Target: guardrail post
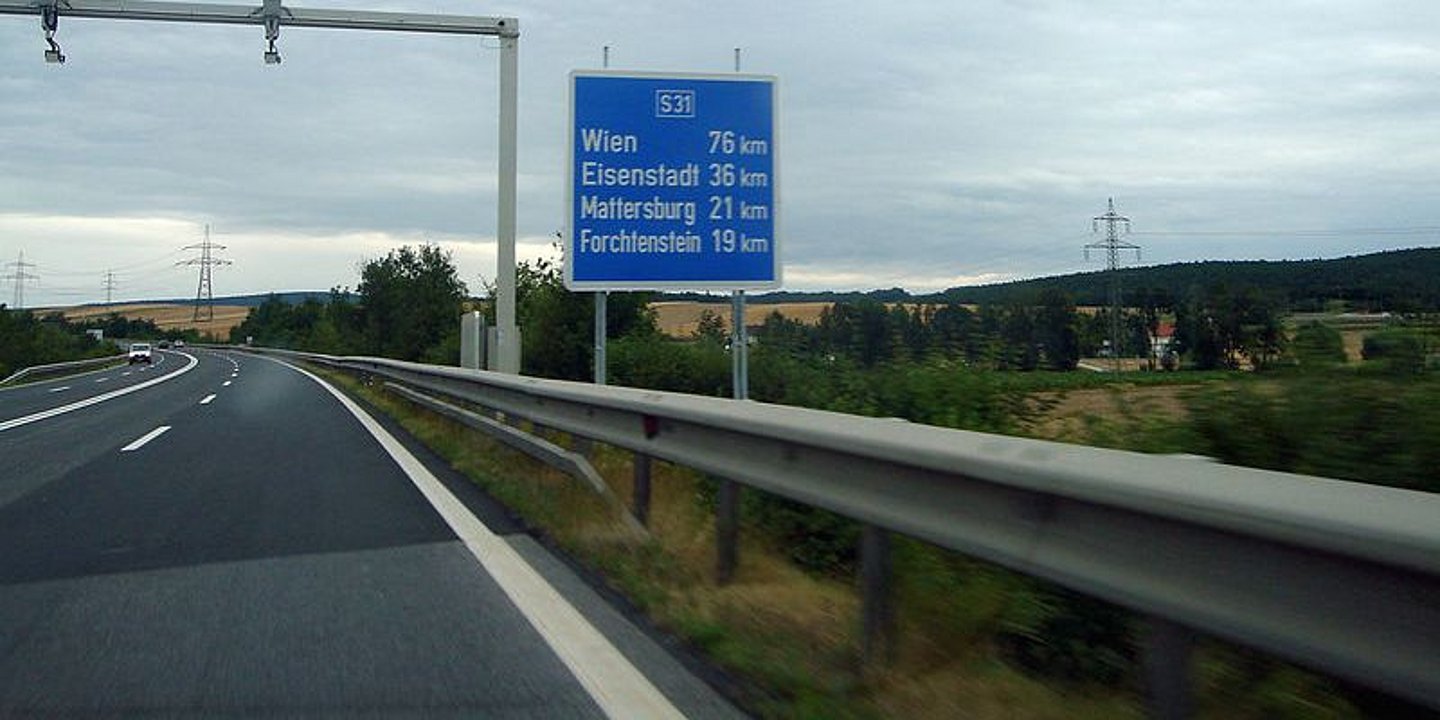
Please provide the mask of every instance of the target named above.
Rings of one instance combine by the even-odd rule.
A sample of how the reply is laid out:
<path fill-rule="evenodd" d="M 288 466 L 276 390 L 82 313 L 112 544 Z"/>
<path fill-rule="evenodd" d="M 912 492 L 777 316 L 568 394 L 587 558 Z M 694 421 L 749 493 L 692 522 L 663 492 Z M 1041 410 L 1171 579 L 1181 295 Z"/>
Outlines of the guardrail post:
<path fill-rule="evenodd" d="M 1193 714 L 1193 701 L 1191 691 L 1191 657 L 1194 637 L 1190 629 L 1167 619 L 1151 616 L 1145 619 L 1142 639 L 1143 665 L 1146 687 L 1147 715 L 1156 720 L 1188 720 Z"/>
<path fill-rule="evenodd" d="M 643 453 L 635 452 L 633 458 L 633 485 L 632 512 L 638 522 L 643 526 L 648 527 L 648 517 L 650 505 L 651 487 L 651 457 Z"/>
<path fill-rule="evenodd" d="M 596 455 L 598 444 L 590 438 L 572 433 L 570 436 L 571 440 L 571 450 L 593 460 Z"/>
<path fill-rule="evenodd" d="M 863 666 L 870 667 L 888 663 L 893 657 L 895 621 L 890 579 L 892 567 L 890 532 L 880 527 L 866 523 L 862 528 L 861 545 L 861 569 L 860 576 L 862 605 L 861 626 L 861 658 Z"/>
<path fill-rule="evenodd" d="M 733 579 L 738 562 L 739 513 L 741 488 L 735 481 L 721 478 L 719 482 L 716 527 L 717 557 L 716 578 L 717 584 L 726 585 Z"/>

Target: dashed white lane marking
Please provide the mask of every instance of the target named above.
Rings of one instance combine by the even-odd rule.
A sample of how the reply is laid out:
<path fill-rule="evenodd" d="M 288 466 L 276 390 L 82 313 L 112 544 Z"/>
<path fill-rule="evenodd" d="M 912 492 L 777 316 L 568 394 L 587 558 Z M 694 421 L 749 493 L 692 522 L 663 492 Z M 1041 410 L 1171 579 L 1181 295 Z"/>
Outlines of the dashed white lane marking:
<path fill-rule="evenodd" d="M 71 386 L 61 386 L 49 390 L 46 392 L 53 393 L 64 391 L 71 389 Z"/>
<path fill-rule="evenodd" d="M 222 385 L 222 387 L 227 387 L 231 385 L 233 381 L 226 380 Z"/>
<path fill-rule="evenodd" d="M 132 373 L 129 371 L 125 371 L 120 373 L 122 377 L 127 376 L 128 376 Z"/>
<path fill-rule="evenodd" d="M 97 383 L 102 383 L 107 381 L 111 378 L 105 377 L 100 377 L 102 378 L 98 378 L 94 381 Z"/>
<path fill-rule="evenodd" d="M 503 590 L 609 718 L 662 718 L 683 720 L 684 716 L 656 687 L 505 541 L 494 534 L 439 482 L 411 453 L 354 402 L 320 378 L 300 368 L 277 360 L 321 385 L 343 405 L 381 445 L 449 525 L 479 563 Z"/>
<path fill-rule="evenodd" d="M 216 395 L 214 394 L 209 394 L 200 401 L 199 405 L 207 405 L 215 399 Z"/>
<path fill-rule="evenodd" d="M 120 452 L 129 452 L 137 450 L 143 446 L 171 429 L 171 426 L 160 426 L 144 435 L 122 448 Z"/>
<path fill-rule="evenodd" d="M 83 408 L 137 391 L 180 376 L 192 369 L 199 363 L 197 358 L 181 353 L 190 360 L 186 366 L 170 374 L 89 398 L 77 401 L 67 405 L 43 411 L 19 418 L 0 422 L 0 432 Z"/>

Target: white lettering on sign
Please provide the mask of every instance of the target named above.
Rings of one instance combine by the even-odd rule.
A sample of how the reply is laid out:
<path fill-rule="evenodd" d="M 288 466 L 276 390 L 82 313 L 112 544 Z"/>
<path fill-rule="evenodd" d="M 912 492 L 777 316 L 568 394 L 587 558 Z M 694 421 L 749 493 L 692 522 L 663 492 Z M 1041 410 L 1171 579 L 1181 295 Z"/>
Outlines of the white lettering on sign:
<path fill-rule="evenodd" d="M 581 253 L 633 253 L 656 254 L 700 253 L 702 249 L 702 237 L 693 233 L 670 232 L 663 234 L 645 234 L 621 230 L 617 233 L 596 233 L 587 228 L 581 230 L 578 236 Z"/>
<path fill-rule="evenodd" d="M 603 128 L 584 128 L 580 130 L 582 145 L 585 152 L 632 153 L 638 152 L 639 148 L 638 136 L 627 134 L 619 134 Z"/>
<path fill-rule="evenodd" d="M 749 138 L 732 130 L 709 130 L 709 154 L 733 154 L 762 156 L 769 154 L 769 142 L 764 139 Z"/>
<path fill-rule="evenodd" d="M 655 90 L 655 117 L 660 118 L 695 118 L 695 93 L 691 90 Z"/>
<path fill-rule="evenodd" d="M 693 201 L 667 201 L 658 196 L 642 201 L 632 201 L 617 197 L 602 198 L 594 195 L 581 196 L 580 219 L 616 220 L 668 220 L 683 221 L 686 226 L 694 226 L 697 219 L 697 204 Z"/>
<path fill-rule="evenodd" d="M 596 161 L 584 161 L 581 168 L 581 184 L 585 186 L 642 187 L 698 187 L 700 182 L 700 168 L 698 163 L 690 163 L 682 167 L 673 167 L 663 163 L 649 167 L 615 167 Z"/>

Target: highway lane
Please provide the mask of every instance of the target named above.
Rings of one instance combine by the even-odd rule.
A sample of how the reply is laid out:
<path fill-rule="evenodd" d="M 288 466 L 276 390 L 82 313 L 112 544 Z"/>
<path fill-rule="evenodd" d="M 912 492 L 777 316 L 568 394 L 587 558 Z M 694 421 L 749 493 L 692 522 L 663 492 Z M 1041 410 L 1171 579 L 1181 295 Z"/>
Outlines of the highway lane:
<path fill-rule="evenodd" d="M 247 716 L 604 717 L 595 696 L 535 630 L 535 619 L 518 609 L 503 589 L 367 431 L 315 383 L 274 361 L 196 350 L 197 368 L 169 382 L 55 418 L 0 433 L 0 457 L 23 459 L 0 469 L 0 681 L 0 716 L 126 713 L 171 716 L 243 715 Z"/>
<path fill-rule="evenodd" d="M 17 419 L 0 423 L 0 454 L 6 460 L 0 468 L 0 508 L 52 479 L 90 463 L 134 439 L 142 431 L 162 425 L 164 418 L 197 402 L 196 394 L 220 387 L 233 370 L 230 361 L 199 353 L 167 352 L 158 358 L 154 370 L 135 369 L 128 375 L 112 372 L 113 381 L 120 385 L 98 393 L 91 391 L 82 397 L 61 398 L 66 393 L 54 393 L 49 403 L 29 406 L 30 411 L 16 418 L 32 417 L 37 413 L 61 409 L 72 403 L 92 401 L 101 396 L 158 379 L 169 378 L 148 387 L 30 423 L 5 427 Z M 109 385 L 92 381 L 90 385 Z M 209 356 L 210 362 L 199 362 Z"/>
<path fill-rule="evenodd" d="M 190 357 L 184 354 L 156 351 L 153 365 L 124 365 L 8 388 L 0 389 L 0 424 L 47 410 L 117 392 L 155 379 L 182 371 Z"/>

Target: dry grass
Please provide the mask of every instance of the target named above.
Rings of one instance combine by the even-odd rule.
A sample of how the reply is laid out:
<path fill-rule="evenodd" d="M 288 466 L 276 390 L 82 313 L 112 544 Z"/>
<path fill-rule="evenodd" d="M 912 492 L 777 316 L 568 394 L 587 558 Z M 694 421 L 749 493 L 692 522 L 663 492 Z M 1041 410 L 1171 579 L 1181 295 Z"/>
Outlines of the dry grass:
<path fill-rule="evenodd" d="M 66 308 L 51 308 L 46 311 L 60 311 L 67 320 L 80 321 L 107 317 L 113 313 L 129 319 L 150 320 L 163 330 L 196 330 L 199 334 L 228 339 L 230 330 L 244 321 L 251 309 L 244 306 L 214 306 L 214 320 L 194 320 L 195 307 L 187 305 L 139 303 L 129 304 L 82 306 Z"/>
<path fill-rule="evenodd" d="M 651 303 L 650 308 L 656 313 L 658 326 L 662 333 L 677 338 L 686 338 L 694 335 L 702 314 L 707 311 L 717 316 L 726 330 L 730 330 L 732 313 L 730 302 L 722 300 L 711 302 L 681 301 L 667 301 Z M 778 312 L 788 319 L 814 326 L 818 323 L 822 312 L 835 304 L 828 302 L 794 302 L 790 303 L 751 303 L 746 306 L 746 325 L 752 327 L 761 325 L 772 312 Z M 1083 315 L 1093 315 L 1098 309 L 1091 307 L 1081 307 L 1076 310 Z M 922 304 L 904 303 L 904 307 L 913 310 Z M 964 305 L 973 311 L 978 310 L 979 305 Z M 887 303 L 887 307 L 894 307 L 896 303 Z"/>
<path fill-rule="evenodd" d="M 713 302 L 674 301 L 651 303 L 650 308 L 656 313 L 658 328 L 667 335 L 679 338 L 689 337 L 695 334 L 700 318 L 707 311 L 718 317 L 728 332 L 732 314 L 729 302 Z M 805 303 L 746 304 L 746 326 L 759 326 L 773 312 L 779 312 L 787 318 L 811 325 L 818 323 L 821 312 L 833 304 L 822 302 L 803 302 Z"/>
<path fill-rule="evenodd" d="M 1092 430 L 1096 422 L 1118 423 L 1128 429 L 1139 429 L 1143 424 L 1164 423 L 1183 423 L 1188 421 L 1189 413 L 1185 403 L 1186 394 L 1194 391 L 1192 387 L 1181 385 L 1162 385 L 1144 386 L 1121 385 L 1114 387 L 1038 393 L 1033 398 L 1038 406 L 1046 408 L 1041 414 L 1026 425 L 1026 434 L 1037 438 L 1075 443 L 1087 443 L 1093 440 Z"/>

